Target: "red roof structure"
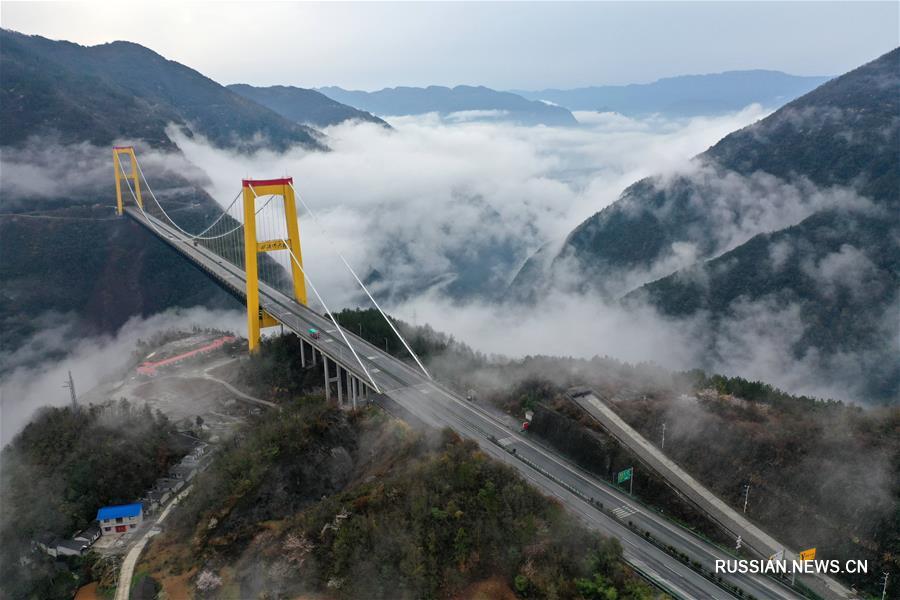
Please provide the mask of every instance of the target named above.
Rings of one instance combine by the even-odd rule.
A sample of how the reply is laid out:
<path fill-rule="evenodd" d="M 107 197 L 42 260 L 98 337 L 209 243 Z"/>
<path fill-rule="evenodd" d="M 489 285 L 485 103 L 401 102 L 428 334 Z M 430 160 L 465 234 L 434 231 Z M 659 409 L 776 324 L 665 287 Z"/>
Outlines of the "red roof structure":
<path fill-rule="evenodd" d="M 210 352 L 221 347 L 227 343 L 233 342 L 236 338 L 233 336 L 224 336 L 199 348 L 168 358 L 158 361 L 145 361 L 138 366 L 137 372 L 144 375 L 155 376 L 158 368 L 177 363 L 187 358 Z"/>

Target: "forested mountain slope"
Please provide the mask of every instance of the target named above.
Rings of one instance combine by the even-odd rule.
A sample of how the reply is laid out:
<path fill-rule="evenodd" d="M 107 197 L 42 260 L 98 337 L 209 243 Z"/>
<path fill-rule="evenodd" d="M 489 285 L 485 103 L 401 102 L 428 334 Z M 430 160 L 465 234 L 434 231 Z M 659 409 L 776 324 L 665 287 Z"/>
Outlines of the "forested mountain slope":
<path fill-rule="evenodd" d="M 819 209 L 855 204 L 896 202 L 900 175 L 897 168 L 900 152 L 900 50 L 896 50 L 830 82 L 787 105 L 761 121 L 729 135 L 693 161 L 693 168 L 686 173 L 645 178 L 626 189 L 617 201 L 586 220 L 571 232 L 553 262 L 554 268 L 575 263 L 587 284 L 613 293 L 628 291 L 615 286 L 626 273 L 642 270 L 650 274 L 683 256 L 690 260 L 708 258 L 741 244 L 757 233 L 772 231 L 797 223 Z M 517 278 L 512 289 L 524 292 L 537 281 Z"/>

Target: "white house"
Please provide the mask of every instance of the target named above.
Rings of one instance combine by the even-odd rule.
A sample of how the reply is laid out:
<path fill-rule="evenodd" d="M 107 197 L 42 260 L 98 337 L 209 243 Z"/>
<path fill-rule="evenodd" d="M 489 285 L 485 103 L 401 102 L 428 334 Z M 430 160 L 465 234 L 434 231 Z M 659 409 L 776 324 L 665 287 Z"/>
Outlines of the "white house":
<path fill-rule="evenodd" d="M 95 525 L 92 525 L 81 531 L 74 536 L 73 535 L 73 540 L 87 543 L 88 545 L 92 545 L 100 537 L 102 532 L 99 526 Z"/>
<path fill-rule="evenodd" d="M 133 504 L 112 506 L 105 507 L 98 510 L 97 516 L 97 520 L 102 531 L 102 535 L 106 535 L 118 533 L 124 533 L 136 529 L 142 521 L 143 517 L 142 505 L 138 502 Z"/>
<path fill-rule="evenodd" d="M 56 540 L 56 556 L 79 556 L 84 554 L 90 546 L 86 542 L 73 540 Z"/>
<path fill-rule="evenodd" d="M 91 545 L 83 541 L 71 540 L 65 540 L 53 537 L 47 534 L 39 536 L 34 545 L 49 555 L 54 557 L 65 556 L 76 556 L 83 555 Z"/>

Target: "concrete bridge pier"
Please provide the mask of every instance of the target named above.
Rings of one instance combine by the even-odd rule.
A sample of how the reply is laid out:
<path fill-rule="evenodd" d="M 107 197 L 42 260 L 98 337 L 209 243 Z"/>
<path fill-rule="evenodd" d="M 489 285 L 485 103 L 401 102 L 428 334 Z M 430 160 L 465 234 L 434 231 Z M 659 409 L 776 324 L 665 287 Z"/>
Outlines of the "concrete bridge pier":
<path fill-rule="evenodd" d="M 342 370 L 340 365 L 336 363 L 337 372 L 335 380 L 337 385 L 338 402 L 338 406 L 343 409 L 344 406 L 343 382 L 342 379 Z M 343 371 L 346 373 L 346 370 Z"/>
<path fill-rule="evenodd" d="M 329 375 L 328 362 L 327 357 L 323 357 L 324 382 L 326 401 L 330 400 L 330 385 L 331 381 Z"/>
<path fill-rule="evenodd" d="M 339 363 L 332 361 L 335 369 L 334 376 L 331 376 L 331 371 L 329 367 L 329 357 L 323 353 L 320 353 L 322 360 L 324 373 L 326 402 L 331 399 L 331 384 L 335 383 L 337 388 L 338 404 L 341 408 L 343 405 L 343 394 L 341 382 L 341 368 Z"/>
<path fill-rule="evenodd" d="M 369 385 L 364 382 L 350 371 L 323 353 L 320 353 L 322 360 L 324 376 L 326 401 L 330 401 L 332 397 L 332 384 L 336 385 L 337 403 L 340 408 L 358 408 L 360 401 L 368 402 L 369 394 Z M 314 346 L 310 345 L 312 352 L 316 351 Z M 347 402 L 349 406 L 345 406 L 345 397 Z"/>

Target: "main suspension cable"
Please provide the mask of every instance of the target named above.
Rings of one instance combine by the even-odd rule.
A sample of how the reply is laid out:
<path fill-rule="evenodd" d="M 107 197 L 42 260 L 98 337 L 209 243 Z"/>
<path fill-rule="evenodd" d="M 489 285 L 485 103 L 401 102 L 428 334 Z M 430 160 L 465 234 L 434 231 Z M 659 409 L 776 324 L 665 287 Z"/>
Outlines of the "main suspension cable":
<path fill-rule="evenodd" d="M 161 237 L 165 237 L 171 239 L 171 235 L 159 229 L 153 222 L 144 210 L 142 203 L 138 202 L 135 192 L 130 183 L 130 179 L 125 172 L 121 161 L 117 161 L 130 193 L 135 201 L 145 219 L 150 225 Z"/>
<path fill-rule="evenodd" d="M 238 193 L 229 205 L 215 221 L 200 234 L 194 234 L 185 230 L 178 225 L 165 210 L 161 205 L 143 171 L 139 160 L 135 157 L 135 162 L 140 177 L 143 181 L 151 197 L 167 220 L 177 229 L 182 233 L 193 239 L 215 239 L 215 237 L 223 237 L 239 229 L 243 225 L 240 224 L 232 230 L 221 235 L 207 238 L 201 237 L 223 218 L 226 213 L 232 208 L 241 194 Z"/>

